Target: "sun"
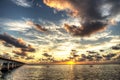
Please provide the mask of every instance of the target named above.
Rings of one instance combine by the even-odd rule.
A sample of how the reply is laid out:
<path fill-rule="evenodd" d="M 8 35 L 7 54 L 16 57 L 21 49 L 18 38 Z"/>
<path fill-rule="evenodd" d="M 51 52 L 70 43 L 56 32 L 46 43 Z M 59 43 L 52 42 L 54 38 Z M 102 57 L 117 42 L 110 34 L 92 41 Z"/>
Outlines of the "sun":
<path fill-rule="evenodd" d="M 72 65 L 76 63 L 73 61 L 68 61 L 67 64 Z"/>

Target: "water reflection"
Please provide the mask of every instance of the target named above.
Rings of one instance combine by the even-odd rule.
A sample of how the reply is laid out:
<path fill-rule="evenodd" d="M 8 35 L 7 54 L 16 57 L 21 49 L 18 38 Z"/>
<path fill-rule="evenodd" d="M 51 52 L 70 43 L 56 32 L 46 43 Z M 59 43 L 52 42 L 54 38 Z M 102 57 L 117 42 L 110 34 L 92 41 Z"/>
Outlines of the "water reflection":
<path fill-rule="evenodd" d="M 1 80 L 120 80 L 120 75 L 119 77 L 120 71 L 120 66 L 118 65 L 95 65 L 92 67 L 91 67 L 88 65 L 48 65 L 50 66 L 46 65 L 40 65 L 32 66 L 27 65 L 23 66 L 15 70 L 7 72 L 8 73 L 3 73 L 3 75 L 0 79 Z"/>
<path fill-rule="evenodd" d="M 76 65 L 70 65 L 70 69 L 69 78 L 67 79 L 75 80 L 76 79 L 75 66 Z"/>
<path fill-rule="evenodd" d="M 10 77 L 12 77 L 11 73 L 12 73 L 13 70 L 8 70 L 10 71 L 0 71 L 0 80 L 7 80 L 8 77 L 9 79 L 8 75 L 11 75 Z"/>

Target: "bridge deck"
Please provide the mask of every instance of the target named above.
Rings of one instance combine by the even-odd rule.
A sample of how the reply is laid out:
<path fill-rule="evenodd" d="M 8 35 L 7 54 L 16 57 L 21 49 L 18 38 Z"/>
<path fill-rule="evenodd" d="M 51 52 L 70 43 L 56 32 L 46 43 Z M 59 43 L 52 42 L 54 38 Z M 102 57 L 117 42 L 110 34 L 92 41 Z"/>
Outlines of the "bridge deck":
<path fill-rule="evenodd" d="M 14 69 L 21 66 L 25 64 L 25 63 L 13 60 L 9 59 L 7 59 L 0 57 L 0 70 L 3 71 L 7 71 L 11 69 Z"/>

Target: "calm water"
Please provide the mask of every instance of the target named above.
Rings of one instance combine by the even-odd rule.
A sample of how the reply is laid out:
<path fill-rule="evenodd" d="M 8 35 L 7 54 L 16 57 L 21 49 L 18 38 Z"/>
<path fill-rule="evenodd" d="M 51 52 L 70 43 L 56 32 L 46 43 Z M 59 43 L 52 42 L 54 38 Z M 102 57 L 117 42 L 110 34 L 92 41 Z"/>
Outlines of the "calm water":
<path fill-rule="evenodd" d="M 0 80 L 120 80 L 120 65 L 95 65 L 92 67 L 91 67 L 88 65 L 48 65 L 50 66 L 45 65 L 33 66 L 25 65 L 17 69 L 3 74 L 2 78 L 0 78 Z"/>

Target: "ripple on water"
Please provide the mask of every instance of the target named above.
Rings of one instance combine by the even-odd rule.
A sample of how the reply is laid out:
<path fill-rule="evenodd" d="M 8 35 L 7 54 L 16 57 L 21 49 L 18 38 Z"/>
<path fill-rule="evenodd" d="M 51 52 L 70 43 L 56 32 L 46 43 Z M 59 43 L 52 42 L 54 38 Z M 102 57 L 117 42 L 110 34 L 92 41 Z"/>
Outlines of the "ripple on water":
<path fill-rule="evenodd" d="M 32 66 L 26 65 L 24 66 L 23 66 L 11 72 L 4 77 L 5 79 L 6 80 L 120 80 L 120 65 L 94 65 L 93 67 L 89 67 L 89 65 L 49 65 L 49 67 L 45 66 L 47 65 Z M 0 80 L 2 80 L 1 78 Z"/>

